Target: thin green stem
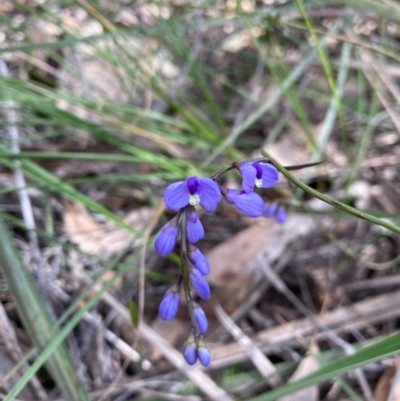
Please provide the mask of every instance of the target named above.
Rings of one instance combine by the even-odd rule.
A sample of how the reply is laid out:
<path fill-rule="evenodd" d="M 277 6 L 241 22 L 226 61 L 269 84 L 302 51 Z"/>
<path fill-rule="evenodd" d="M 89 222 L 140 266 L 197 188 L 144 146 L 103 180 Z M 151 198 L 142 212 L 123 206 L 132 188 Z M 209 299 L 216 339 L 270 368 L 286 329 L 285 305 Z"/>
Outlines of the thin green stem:
<path fill-rule="evenodd" d="M 187 261 L 187 253 L 188 255 L 187 246 L 187 232 L 186 234 L 187 226 L 187 208 L 184 208 L 182 214 L 180 222 L 181 240 L 181 273 L 183 281 L 183 285 L 186 299 L 188 306 L 192 301 L 192 297 L 190 291 L 189 279 Z"/>
<path fill-rule="evenodd" d="M 271 163 L 290 181 L 295 185 L 301 189 L 307 192 L 317 198 L 345 212 L 354 216 L 370 222 L 377 225 L 384 227 L 393 232 L 400 234 L 400 227 L 387 221 L 383 220 L 364 212 L 354 208 L 336 200 L 329 197 L 315 190 L 309 186 L 305 184 L 300 181 L 284 167 L 275 160 L 269 155 L 265 152 L 261 151 L 262 155 L 269 159 L 270 163 Z"/>
<path fill-rule="evenodd" d="M 190 289 L 189 277 L 188 266 L 188 258 L 187 235 L 187 217 L 188 209 L 186 206 L 183 210 L 181 219 L 180 223 L 181 233 L 181 272 L 184 291 L 187 304 L 193 328 L 194 328 L 196 333 L 200 333 L 199 332 L 193 311 L 193 301 Z"/>

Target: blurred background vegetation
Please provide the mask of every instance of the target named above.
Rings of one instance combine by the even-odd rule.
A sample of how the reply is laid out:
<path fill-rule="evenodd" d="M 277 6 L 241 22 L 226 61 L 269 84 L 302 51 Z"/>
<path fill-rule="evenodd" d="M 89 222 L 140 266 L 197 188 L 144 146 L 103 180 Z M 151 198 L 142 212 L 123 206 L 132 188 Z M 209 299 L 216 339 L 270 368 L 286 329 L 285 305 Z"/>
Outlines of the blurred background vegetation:
<path fill-rule="evenodd" d="M 294 173 L 308 186 L 396 225 L 399 219 L 400 113 L 400 4 L 394 0 L 284 0 L 168 1 L 94 0 L 7 0 L 0 3 L 0 396 L 4 400 L 204 400 L 400 400 L 400 372 L 398 364 L 400 311 L 400 242 L 393 232 L 342 213 L 298 190 L 284 178 L 274 190 L 260 192 L 268 203 L 277 202 L 288 210 L 288 222 L 279 227 L 272 219 L 253 220 L 242 217 L 228 205 L 220 205 L 215 214 L 201 217 L 207 234 L 199 246 L 211 260 L 213 300 L 204 306 L 212 322 L 207 340 L 214 360 L 207 370 L 186 367 L 179 352 L 191 329 L 184 309 L 173 322 L 160 322 L 156 315 L 159 301 L 178 274 L 178 253 L 165 260 L 154 254 L 152 246 L 155 233 L 174 215 L 163 209 L 162 194 L 167 184 L 191 175 L 209 175 L 230 162 L 259 156 L 264 150 L 285 166 L 325 160 L 322 165 Z M 241 182 L 233 173 L 222 184 L 232 187 Z"/>

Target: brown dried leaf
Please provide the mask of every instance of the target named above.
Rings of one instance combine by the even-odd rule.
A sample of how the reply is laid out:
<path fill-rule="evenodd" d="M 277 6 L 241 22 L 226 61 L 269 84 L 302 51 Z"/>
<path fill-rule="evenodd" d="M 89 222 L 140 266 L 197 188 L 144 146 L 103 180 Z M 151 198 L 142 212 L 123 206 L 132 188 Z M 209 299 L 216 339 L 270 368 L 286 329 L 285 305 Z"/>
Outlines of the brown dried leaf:
<path fill-rule="evenodd" d="M 213 294 L 218 300 L 227 312 L 239 306 L 247 296 L 251 287 L 262 276 L 259 267 L 260 260 L 270 264 L 276 262 L 284 253 L 290 243 L 309 232 L 314 226 L 312 219 L 306 216 L 292 214 L 284 224 L 280 225 L 271 219 L 265 219 L 241 232 L 229 240 L 213 249 L 206 255 L 211 266 L 210 281 L 219 286 L 218 291 Z"/>
<path fill-rule="evenodd" d="M 105 256 L 110 256 L 124 249 L 127 245 L 134 237 L 124 229 L 117 227 L 111 223 L 100 224 L 95 221 L 85 208 L 81 204 L 73 203 L 66 206 L 64 214 L 64 229 L 70 241 L 78 245 L 83 252 Z M 123 220 L 129 224 L 138 231 L 142 231 L 155 212 L 150 207 L 142 207 L 127 214 Z M 137 246 L 142 242 L 138 238 L 132 245 Z"/>
<path fill-rule="evenodd" d="M 267 220 L 265 224 L 261 225 L 253 225 L 242 231 L 227 241 L 211 250 L 206 255 L 211 267 L 211 272 L 208 279 L 220 288 L 214 295 L 223 306 L 225 311 L 231 311 L 237 307 L 245 298 L 253 281 L 254 272 L 249 265 L 264 246 L 266 240 L 273 232 L 276 225 L 273 220 Z"/>
<path fill-rule="evenodd" d="M 377 401 L 386 401 L 388 398 L 391 387 L 393 383 L 393 379 L 395 374 L 395 368 L 391 367 L 387 368 L 380 377 L 376 385 L 374 392 L 374 400 Z"/>

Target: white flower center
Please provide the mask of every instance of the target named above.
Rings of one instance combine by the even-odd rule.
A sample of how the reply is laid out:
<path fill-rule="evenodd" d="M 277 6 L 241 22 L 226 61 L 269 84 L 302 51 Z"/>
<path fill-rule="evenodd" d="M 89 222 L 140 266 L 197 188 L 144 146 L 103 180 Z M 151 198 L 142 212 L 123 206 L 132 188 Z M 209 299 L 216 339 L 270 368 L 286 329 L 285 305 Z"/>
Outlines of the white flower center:
<path fill-rule="evenodd" d="M 262 188 L 263 184 L 262 183 L 262 179 L 257 179 L 256 177 L 255 183 L 256 187 L 261 188 Z"/>
<path fill-rule="evenodd" d="M 200 196 L 196 194 L 192 195 L 190 195 L 189 201 L 190 205 L 198 205 L 200 202 Z"/>

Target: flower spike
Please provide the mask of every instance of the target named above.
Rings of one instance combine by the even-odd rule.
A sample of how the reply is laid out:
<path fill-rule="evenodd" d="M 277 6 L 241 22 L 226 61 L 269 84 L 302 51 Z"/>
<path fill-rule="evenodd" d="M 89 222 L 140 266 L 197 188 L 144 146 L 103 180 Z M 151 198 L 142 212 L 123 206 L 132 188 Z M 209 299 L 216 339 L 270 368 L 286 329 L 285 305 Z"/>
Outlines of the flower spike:
<path fill-rule="evenodd" d="M 167 209 L 178 211 L 176 216 L 162 229 L 155 241 L 155 250 L 161 256 L 168 256 L 175 248 L 179 235 L 181 235 L 181 270 L 178 282 L 166 292 L 159 306 L 159 314 L 163 320 L 169 320 L 175 317 L 180 305 L 180 287 L 182 283 L 189 310 L 193 329 L 183 348 L 183 355 L 188 365 L 193 365 L 199 360 L 204 367 L 210 366 L 211 360 L 210 352 L 203 341 L 202 334 L 208 330 L 208 322 L 204 311 L 194 300 L 194 294 L 205 300 L 210 299 L 211 289 L 205 277 L 210 274 L 210 266 L 208 260 L 194 244 L 204 237 L 204 228 L 198 216 L 195 206 L 199 205 L 208 213 L 214 212 L 221 199 L 221 194 L 227 202 L 235 205 L 238 210 L 249 217 L 274 216 L 277 222 L 284 222 L 287 217 L 285 209 L 276 204 L 272 204 L 266 207 L 263 200 L 254 190 L 254 186 L 258 187 L 270 188 L 278 182 L 279 172 L 268 160 L 260 158 L 254 161 L 235 162 L 221 169 L 211 177 L 203 177 L 191 176 L 184 180 L 170 184 L 166 189 L 164 195 L 164 202 Z M 220 188 L 218 181 L 222 175 L 233 169 L 238 169 L 242 176 L 242 190 Z"/>

